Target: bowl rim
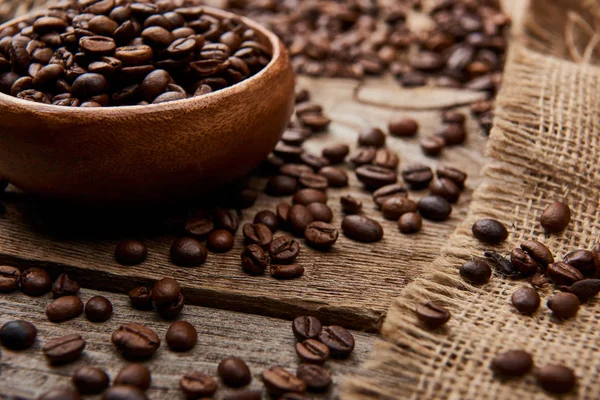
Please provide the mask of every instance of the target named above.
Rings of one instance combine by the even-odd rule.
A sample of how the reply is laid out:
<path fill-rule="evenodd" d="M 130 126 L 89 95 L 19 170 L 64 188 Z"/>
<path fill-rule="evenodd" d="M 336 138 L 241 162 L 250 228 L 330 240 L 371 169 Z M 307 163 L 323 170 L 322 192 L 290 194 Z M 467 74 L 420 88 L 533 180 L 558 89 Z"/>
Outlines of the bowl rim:
<path fill-rule="evenodd" d="M 4 106 L 13 105 L 21 109 L 25 108 L 29 111 L 34 111 L 67 114 L 71 114 L 75 116 L 86 116 L 97 115 L 117 117 L 124 113 L 130 117 L 132 112 L 138 113 L 151 111 L 155 112 L 176 109 L 186 105 L 201 105 L 216 97 L 228 97 L 243 91 L 267 74 L 271 72 L 274 66 L 286 52 L 285 48 L 277 35 L 259 23 L 249 18 L 218 8 L 202 5 L 201 8 L 209 15 L 216 17 L 233 18 L 239 18 L 249 27 L 259 32 L 267 38 L 272 48 L 271 60 L 263 69 L 256 74 L 240 82 L 222 89 L 204 95 L 157 104 L 116 106 L 98 107 L 68 107 L 28 101 L 0 92 L 0 107 Z M 45 10 L 35 11 L 18 18 L 12 19 L 0 25 L 0 30 L 26 20 L 33 16 L 43 14 Z"/>

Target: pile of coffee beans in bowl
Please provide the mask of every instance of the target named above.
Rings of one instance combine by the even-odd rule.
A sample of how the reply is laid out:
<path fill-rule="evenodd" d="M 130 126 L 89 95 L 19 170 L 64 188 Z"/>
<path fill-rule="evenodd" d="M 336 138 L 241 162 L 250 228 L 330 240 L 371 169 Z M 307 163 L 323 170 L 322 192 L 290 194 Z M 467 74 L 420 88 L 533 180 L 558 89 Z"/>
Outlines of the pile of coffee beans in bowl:
<path fill-rule="evenodd" d="M 155 104 L 204 95 L 233 85 L 252 76 L 261 70 L 271 61 L 271 49 L 239 18 L 220 18 L 209 13 L 202 7 L 189 4 L 185 1 L 83 0 L 62 0 L 43 13 L 4 28 L 0 33 L 0 92 L 26 100 L 53 105 L 76 107 L 98 107 Z"/>

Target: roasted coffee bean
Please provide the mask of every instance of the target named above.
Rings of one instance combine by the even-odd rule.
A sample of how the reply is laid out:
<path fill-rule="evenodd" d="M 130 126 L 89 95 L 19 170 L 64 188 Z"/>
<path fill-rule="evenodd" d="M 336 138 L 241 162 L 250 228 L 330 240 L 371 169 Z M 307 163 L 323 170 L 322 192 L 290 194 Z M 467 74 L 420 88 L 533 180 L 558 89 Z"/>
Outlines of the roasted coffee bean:
<path fill-rule="evenodd" d="M 10 266 L 0 266 L 0 293 L 8 293 L 13 291 L 17 289 L 19 282 L 21 278 L 21 274 L 20 270 L 14 267 Z"/>
<path fill-rule="evenodd" d="M 538 271 L 539 266 L 535 260 L 528 254 L 521 249 L 516 248 L 511 251 L 511 256 L 510 261 L 513 266 L 518 269 L 521 275 L 526 276 L 531 275 Z"/>
<path fill-rule="evenodd" d="M 442 121 L 445 123 L 453 123 L 462 124 L 465 122 L 466 118 L 464 114 L 454 110 L 448 110 L 442 114 Z"/>
<path fill-rule="evenodd" d="M 261 223 L 249 224 L 249 223 L 244 225 L 243 230 L 243 234 L 245 239 L 247 243 L 252 244 L 257 244 L 262 247 L 266 247 L 273 241 L 273 236 L 271 230 L 265 225 Z M 226 230 L 226 232 L 230 235 Z"/>
<path fill-rule="evenodd" d="M 587 250 L 577 250 L 567 254 L 562 261 L 574 267 L 580 271 L 584 276 L 589 276 L 595 274 L 595 268 L 594 257 L 592 252 Z"/>
<path fill-rule="evenodd" d="M 329 166 L 325 166 L 319 170 L 318 175 L 326 178 L 329 187 L 346 187 L 348 184 L 348 177 L 345 171 L 341 169 Z"/>
<path fill-rule="evenodd" d="M 410 212 L 404 214 L 399 218 L 397 222 L 400 232 L 407 234 L 411 234 L 416 233 L 420 231 L 422 227 L 422 218 L 418 213 L 414 212 Z"/>
<path fill-rule="evenodd" d="M 264 210 L 257 213 L 254 218 L 254 224 L 263 224 L 269 228 L 274 234 L 279 228 L 279 221 L 277 215 L 273 212 L 268 210 Z"/>
<path fill-rule="evenodd" d="M 464 188 L 464 184 L 467 177 L 467 174 L 455 168 L 451 167 L 442 167 L 437 169 L 436 173 L 437 173 L 438 178 L 445 178 L 450 180 L 454 182 L 461 190 Z"/>
<path fill-rule="evenodd" d="M 373 193 L 373 199 L 377 206 L 381 207 L 385 201 L 386 201 L 390 198 L 397 197 L 408 197 L 408 191 L 407 187 L 402 184 L 397 183 L 382 187 L 377 190 Z"/>
<path fill-rule="evenodd" d="M 327 189 L 328 185 L 328 179 L 324 176 L 316 174 L 312 172 L 305 172 L 300 176 L 298 180 L 301 186 L 305 188 L 310 188 L 319 190 L 323 190 Z"/>
<path fill-rule="evenodd" d="M 388 149 L 383 148 L 378 150 L 377 150 L 373 164 L 380 167 L 386 168 L 392 170 L 396 170 L 399 164 L 399 159 L 396 153 Z"/>
<path fill-rule="evenodd" d="M 251 245 L 246 247 L 243 251 L 241 256 L 242 260 L 242 269 L 248 273 L 254 275 L 262 274 L 268 266 L 269 262 L 269 255 L 263 248 L 258 245 Z"/>
<path fill-rule="evenodd" d="M 217 391 L 217 382 L 211 377 L 199 372 L 192 372 L 183 376 L 180 382 L 180 387 L 181 389 L 188 399 L 196 399 L 210 397 Z"/>
<path fill-rule="evenodd" d="M 558 394 L 562 394 L 570 392 L 577 385 L 577 378 L 572 369 L 569 368 L 562 365 L 548 365 L 537 369 L 534 372 L 534 373 L 538 383 L 543 389 L 551 393 Z"/>
<path fill-rule="evenodd" d="M 180 285 L 175 279 L 166 277 L 161 279 L 154 284 L 151 294 L 152 300 L 156 305 L 162 305 L 174 302 L 178 297 L 181 292 Z"/>
<path fill-rule="evenodd" d="M 497 374 L 506 377 L 512 377 L 523 376 L 532 370 L 534 364 L 532 356 L 524 350 L 510 350 L 499 354 L 492 360 L 490 367 Z"/>
<path fill-rule="evenodd" d="M 297 179 L 293 177 L 284 175 L 276 175 L 270 179 L 265 190 L 266 193 L 272 196 L 286 196 L 292 194 L 296 192 L 298 186 Z"/>
<path fill-rule="evenodd" d="M 345 195 L 340 198 L 340 202 L 344 213 L 349 214 L 357 214 L 361 212 L 363 203 L 358 199 L 350 195 Z"/>
<path fill-rule="evenodd" d="M 104 393 L 102 399 L 105 400 L 148 400 L 148 399 L 144 392 L 134 386 L 122 385 L 116 385 L 107 389 Z"/>
<path fill-rule="evenodd" d="M 48 319 L 53 322 L 60 322 L 74 318 L 80 315 L 83 310 L 83 303 L 77 296 L 63 296 L 58 298 L 48 305 L 46 309 L 46 314 Z"/>
<path fill-rule="evenodd" d="M 547 305 L 550 310 L 552 310 L 552 314 L 558 318 L 567 319 L 575 316 L 579 310 L 580 304 L 580 300 L 575 294 L 562 292 L 556 294 L 548 300 Z"/>
<path fill-rule="evenodd" d="M 214 227 L 214 223 L 210 218 L 206 217 L 194 217 L 186 220 L 184 227 L 184 231 L 190 235 L 200 238 L 205 238 L 213 231 Z"/>
<path fill-rule="evenodd" d="M 174 351 L 190 351 L 196 344 L 198 335 L 194 326 L 186 321 L 175 321 L 169 328 L 165 337 L 166 342 L 170 349 Z"/>
<path fill-rule="evenodd" d="M 300 236 L 304 234 L 306 227 L 314 221 L 314 218 L 312 214 L 306 206 L 299 204 L 295 204 L 290 210 L 288 218 L 288 222 L 291 229 L 294 233 Z"/>
<path fill-rule="evenodd" d="M 133 386 L 145 392 L 150 386 L 151 380 L 151 374 L 147 367 L 142 364 L 134 363 L 126 366 L 120 370 L 114 381 L 114 385 L 124 385 Z"/>
<path fill-rule="evenodd" d="M 55 365 L 69 363 L 79 358 L 87 343 L 77 334 L 72 334 L 48 341 L 42 348 L 43 353 L 50 363 Z"/>
<path fill-rule="evenodd" d="M 520 313 L 525 314 L 531 314 L 537 311 L 539 307 L 541 302 L 540 297 L 537 291 L 530 287 L 521 287 L 514 292 L 511 297 L 511 301 L 513 305 Z"/>
<path fill-rule="evenodd" d="M 313 169 L 309 165 L 303 164 L 287 163 L 281 167 L 279 172 L 284 175 L 291 176 L 289 177 L 299 178 L 302 174 L 307 173 L 312 173 Z"/>
<path fill-rule="evenodd" d="M 311 133 L 309 130 L 301 129 L 287 128 L 282 135 L 281 140 L 285 143 L 292 146 L 301 146 L 304 142 L 304 141 L 310 137 Z"/>
<path fill-rule="evenodd" d="M 73 82 L 71 91 L 73 96 L 79 99 L 87 99 L 101 94 L 105 92 L 108 87 L 108 83 L 105 77 L 99 74 L 93 73 L 86 73 L 76 78 L 74 82 Z"/>
<path fill-rule="evenodd" d="M 44 294 L 50 291 L 52 286 L 52 280 L 46 271 L 40 268 L 35 267 L 26 270 L 21 274 L 20 285 L 22 292 L 27 295 L 36 297 Z"/>
<path fill-rule="evenodd" d="M 467 135 L 466 131 L 463 125 L 454 123 L 444 124 L 440 130 L 435 135 L 443 139 L 446 146 L 452 146 L 462 144 L 465 142 Z"/>
<path fill-rule="evenodd" d="M 305 152 L 300 155 L 300 161 L 309 166 L 315 171 L 317 171 L 325 166 L 330 165 L 328 159 Z"/>
<path fill-rule="evenodd" d="M 81 400 L 81 397 L 78 392 L 74 391 L 70 389 L 53 389 L 43 394 L 36 400 Z"/>
<path fill-rule="evenodd" d="M 140 85 L 140 92 L 142 96 L 146 101 L 151 102 L 167 90 L 167 88 L 171 80 L 171 77 L 167 71 L 160 69 L 158 69 L 151 72 L 145 77 Z"/>
<path fill-rule="evenodd" d="M 188 97 L 184 94 L 179 92 L 173 91 L 169 91 L 162 94 L 155 99 L 152 103 L 153 104 L 159 104 L 174 101 L 182 100 L 187 98 Z M 124 68 L 122 72 L 126 72 Z"/>
<path fill-rule="evenodd" d="M 397 220 L 404 214 L 417 211 L 417 204 L 413 201 L 405 197 L 392 197 L 384 202 L 381 208 L 383 215 L 386 219 L 393 220 Z"/>
<path fill-rule="evenodd" d="M 576 282 L 567 288 L 566 287 L 567 291 L 576 295 L 582 303 L 597 295 L 600 291 L 600 279 L 585 279 L 580 281 Z"/>
<path fill-rule="evenodd" d="M 374 165 L 364 165 L 356 168 L 356 175 L 359 180 L 368 188 L 374 189 L 378 189 L 384 186 L 392 184 L 397 181 L 397 176 L 395 172 L 389 169 L 381 167 Z"/>
<path fill-rule="evenodd" d="M 311 316 L 301 316 L 296 318 L 295 318 L 292 324 L 292 328 L 294 335 L 297 339 L 301 341 L 309 339 L 313 339 L 317 338 L 322 329 L 322 325 L 320 321 L 315 317 Z"/>
<path fill-rule="evenodd" d="M 423 153 L 426 155 L 434 157 L 440 155 L 444 149 L 446 144 L 445 140 L 438 136 L 427 136 L 429 137 L 424 137 L 419 140 L 419 144 Z"/>
<path fill-rule="evenodd" d="M 493 260 L 496 271 L 502 275 L 509 277 L 513 277 L 519 274 L 519 271 L 517 267 L 513 265 L 510 261 L 500 254 L 492 251 L 484 251 L 484 256 L 489 258 Z"/>
<path fill-rule="evenodd" d="M 300 247 L 297 241 L 283 236 L 279 236 L 281 237 L 274 238 L 269 247 L 269 253 L 271 257 L 272 262 L 279 264 L 288 264 L 293 262 L 298 256 L 300 252 Z"/>
<path fill-rule="evenodd" d="M 342 228 L 344 234 L 351 239 L 361 242 L 376 242 L 382 239 L 384 235 L 384 232 L 380 224 L 376 221 L 361 215 L 348 215 L 343 219 Z"/>
<path fill-rule="evenodd" d="M 473 224 L 472 228 L 472 232 L 475 237 L 481 241 L 487 243 L 493 244 L 497 244 L 503 242 L 508 236 L 508 232 L 505 226 L 500 222 L 494 219 L 480 219 Z"/>
<path fill-rule="evenodd" d="M 79 46 L 82 51 L 88 55 L 97 57 L 98 56 L 107 56 L 113 54 L 116 48 L 116 45 L 114 39 L 104 36 L 84 36 L 79 41 Z"/>
<path fill-rule="evenodd" d="M 234 238 L 232 234 L 228 231 L 224 229 L 220 229 L 211 232 L 208 237 L 207 241 L 207 245 L 210 251 L 218 253 L 222 253 L 230 251 L 233 247 L 234 243 Z M 267 230 L 269 229 L 265 227 Z"/>
<path fill-rule="evenodd" d="M 554 258 L 552 254 L 548 248 L 543 244 L 537 241 L 533 240 L 527 240 L 521 243 L 520 247 L 529 255 L 541 266 L 545 268 L 549 264 L 554 263 Z"/>
<path fill-rule="evenodd" d="M 304 148 L 297 146 L 293 146 L 287 145 L 282 142 L 278 142 L 273 151 L 274 154 L 282 159 L 286 162 L 291 163 L 296 163 L 301 161 L 300 157 L 304 152 Z"/>
<path fill-rule="evenodd" d="M 296 352 L 303 361 L 313 363 L 322 364 L 329 358 L 330 354 L 329 347 L 323 343 L 317 340 L 313 339 L 308 339 L 304 341 L 296 343 Z"/>
<path fill-rule="evenodd" d="M 478 285 L 482 285 L 487 283 L 490 279 L 492 274 L 492 270 L 489 264 L 483 260 L 479 259 L 475 259 L 468 261 L 461 266 L 459 270 L 460 275 L 466 280 L 473 284 Z"/>
<path fill-rule="evenodd" d="M 548 277 L 557 285 L 564 285 L 568 286 L 585 278 L 580 271 L 570 265 L 563 262 L 556 262 L 548 265 L 547 272 Z"/>
<path fill-rule="evenodd" d="M 297 264 L 290 264 L 286 265 L 270 265 L 270 272 L 271 276 L 277 279 L 295 279 L 301 277 L 304 273 L 304 268 Z"/>
<path fill-rule="evenodd" d="M 305 205 L 305 206 L 315 202 L 323 203 L 327 203 L 327 195 L 323 192 L 319 190 L 311 189 L 301 189 L 294 195 L 293 199 L 293 203 L 296 204 Z"/>
<path fill-rule="evenodd" d="M 113 310 L 113 306 L 109 300 L 102 296 L 94 296 L 88 300 L 85 306 L 85 312 L 86 316 L 90 321 L 95 322 L 103 322 L 107 320 L 111 317 Z"/>
<path fill-rule="evenodd" d="M 20 320 L 16 320 L 14 321 L 10 321 L 4 324 L 0 329 L 0 343 L 5 347 L 12 350 L 24 350 L 30 348 L 33 344 L 37 336 L 37 330 L 35 326 L 28 322 Z"/>
<path fill-rule="evenodd" d="M 419 125 L 414 119 L 410 118 L 403 118 L 399 117 L 393 119 L 388 123 L 388 127 L 389 131 L 392 136 L 401 137 L 412 137 L 416 135 L 419 129 Z"/>
<path fill-rule="evenodd" d="M 311 391 L 320 392 L 324 391 L 331 385 L 332 381 L 330 372 L 321 366 L 317 365 L 309 364 L 303 364 L 298 367 L 296 376 L 303 381 L 306 385 L 308 390 Z"/>
<path fill-rule="evenodd" d="M 444 307 L 434 302 L 430 301 L 419 305 L 416 309 L 416 314 L 419 320 L 423 322 L 426 326 L 432 329 L 438 328 L 447 323 L 451 316 L 449 311 Z"/>
<path fill-rule="evenodd" d="M 306 384 L 302 381 L 278 365 L 262 371 L 262 378 L 267 391 L 273 396 L 277 397 L 282 395 L 285 393 L 306 393 Z"/>
<path fill-rule="evenodd" d="M 443 221 L 448 219 L 452 211 L 452 207 L 446 200 L 441 197 L 437 196 L 428 196 L 421 198 L 417 204 L 418 209 L 421 215 L 426 219 L 434 221 Z"/>
<path fill-rule="evenodd" d="M 402 171 L 402 176 L 405 182 L 410 185 L 411 188 L 416 190 L 426 188 L 433 179 L 433 174 L 432 170 L 428 166 L 422 165 L 413 165 L 406 168 Z"/>
<path fill-rule="evenodd" d="M 144 287 L 139 287 L 129 291 L 128 295 L 130 299 L 132 306 L 137 309 L 144 310 L 152 309 L 152 301 L 151 292 L 148 288 Z"/>
<path fill-rule="evenodd" d="M 327 158 L 331 165 L 342 163 L 348 155 L 350 151 L 349 146 L 342 144 L 334 144 L 323 149 L 322 154 L 323 157 Z"/>
<path fill-rule="evenodd" d="M 429 188 L 431 194 L 441 197 L 448 201 L 450 203 L 456 203 L 460 196 L 460 188 L 452 181 L 448 179 L 444 178 L 441 178 L 434 180 L 430 183 Z"/>
<path fill-rule="evenodd" d="M 540 273 L 536 273 L 531 277 L 530 282 L 533 287 L 538 288 L 543 288 L 547 286 L 548 286 L 549 282 L 545 275 L 544 275 Z"/>
<path fill-rule="evenodd" d="M 67 274 L 63 273 L 55 281 L 52 286 L 52 291 L 55 298 L 66 296 L 71 296 L 76 295 L 79 291 L 79 284 L 75 281 L 70 278 Z"/>
<path fill-rule="evenodd" d="M 350 155 L 350 160 L 354 165 L 359 166 L 366 165 L 372 163 L 375 158 L 377 150 L 375 147 L 360 147 Z"/>
<path fill-rule="evenodd" d="M 330 353 L 332 357 L 340 358 L 344 358 L 348 357 L 354 348 L 355 342 L 353 335 L 349 331 L 342 327 L 333 325 L 333 326 L 324 327 L 319 334 L 318 339 L 330 349 Z"/>
<path fill-rule="evenodd" d="M 339 234 L 338 230 L 333 225 L 320 221 L 316 221 L 307 226 L 304 232 L 304 236 L 308 245 L 314 248 L 321 249 L 327 249 L 334 245 L 338 238 Z"/>
<path fill-rule="evenodd" d="M 100 393 L 108 387 L 109 383 L 109 378 L 105 371 L 99 368 L 90 366 L 81 366 L 73 373 L 72 380 L 73 384 L 81 394 L 95 394 Z"/>
<path fill-rule="evenodd" d="M 559 202 L 555 202 L 547 207 L 540 218 L 540 222 L 545 231 L 549 233 L 558 233 L 564 230 L 568 225 L 571 219 L 571 212 L 568 205 L 564 203 Z"/>
<path fill-rule="evenodd" d="M 191 267 L 201 265 L 206 261 L 208 253 L 206 248 L 197 240 L 189 237 L 183 237 L 175 240 L 173 243 L 170 250 L 170 257 L 172 262 L 176 265 L 186 267 Z"/>
<path fill-rule="evenodd" d="M 247 365 L 241 358 L 231 356 L 224 359 L 219 363 L 217 370 L 218 374 L 221 379 L 227 386 L 236 388 L 244 386 L 249 384 L 252 378 L 251 372 Z"/>
<path fill-rule="evenodd" d="M 262 398 L 262 392 L 258 390 L 249 390 L 245 391 L 237 391 L 228 395 L 227 395 L 222 399 L 227 400 L 261 400 Z"/>
<path fill-rule="evenodd" d="M 160 340 L 154 331 L 144 325 L 133 323 L 128 323 L 120 326 L 113 334 L 111 340 L 114 346 L 126 357 L 130 358 L 149 357 L 153 355 L 160 345 Z"/>

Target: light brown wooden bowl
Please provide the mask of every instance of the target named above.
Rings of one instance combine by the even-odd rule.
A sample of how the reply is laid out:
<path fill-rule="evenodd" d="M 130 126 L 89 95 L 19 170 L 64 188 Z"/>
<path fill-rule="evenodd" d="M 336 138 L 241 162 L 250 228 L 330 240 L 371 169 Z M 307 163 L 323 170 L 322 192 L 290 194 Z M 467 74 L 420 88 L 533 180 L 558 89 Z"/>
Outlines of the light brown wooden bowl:
<path fill-rule="evenodd" d="M 174 200 L 195 195 L 243 176 L 268 155 L 278 141 L 290 118 L 294 104 L 294 76 L 287 51 L 276 35 L 250 19 L 242 18 L 273 51 L 273 59 L 261 72 L 233 86 L 204 96 L 155 105 L 97 108 L 77 108 L 54 106 L 26 101 L 0 93 L 0 175 L 21 189 L 42 195 L 92 203 L 107 203 L 111 204 Z M 233 17 L 231 13 L 207 7 L 205 12 L 220 17 Z M 1 25 L 0 29 L 18 23 L 20 19 Z"/>

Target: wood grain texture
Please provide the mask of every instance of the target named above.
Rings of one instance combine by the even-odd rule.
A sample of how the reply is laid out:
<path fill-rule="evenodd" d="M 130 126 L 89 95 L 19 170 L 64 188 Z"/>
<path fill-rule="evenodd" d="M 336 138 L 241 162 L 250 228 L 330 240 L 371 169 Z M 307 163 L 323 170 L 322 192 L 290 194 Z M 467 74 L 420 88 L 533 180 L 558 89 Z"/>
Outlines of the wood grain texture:
<path fill-rule="evenodd" d="M 97 366 L 106 370 L 112 381 L 122 367 L 129 363 L 117 353 L 110 340 L 111 335 L 121 324 L 130 322 L 143 323 L 155 331 L 161 339 L 161 346 L 153 358 L 145 362 L 152 374 L 152 385 L 147 395 L 154 400 L 184 399 L 179 389 L 179 380 L 186 372 L 199 371 L 215 377 L 218 362 L 231 355 L 239 356 L 247 362 L 254 377 L 248 388 L 259 390 L 263 388 L 260 375 L 263 370 L 274 365 L 280 365 L 294 373 L 299 361 L 294 349 L 295 339 L 288 321 L 186 305 L 179 319 L 192 323 L 199 333 L 198 344 L 191 352 L 179 353 L 170 351 L 163 338 L 171 322 L 161 320 L 153 311 L 139 311 L 132 308 L 127 297 L 122 295 L 107 295 L 113 304 L 115 314 L 105 323 L 91 323 L 82 315 L 75 319 L 58 324 L 48 321 L 44 314 L 45 308 L 52 300 L 50 295 L 39 298 L 32 298 L 19 293 L 0 296 L 0 326 L 11 320 L 22 319 L 34 323 L 38 330 L 38 337 L 33 347 L 25 351 L 13 351 L 3 348 L 0 363 L 0 398 L 34 399 L 52 388 L 72 387 L 70 380 L 74 370 L 83 365 Z M 80 334 L 87 342 L 86 348 L 79 360 L 68 365 L 53 367 L 47 363 L 41 351 L 43 344 L 50 339 L 73 333 Z M 337 388 L 343 376 L 353 371 L 369 352 L 375 336 L 354 331 L 356 346 L 351 356 L 345 360 L 329 360 L 325 366 L 333 372 L 335 385 L 330 391 L 314 398 L 338 398 Z M 83 289 L 79 296 L 84 302 L 92 296 L 107 294 Z M 214 398 L 219 399 L 235 391 L 219 384 L 219 389 Z M 86 398 L 96 399 L 100 396 Z"/>

